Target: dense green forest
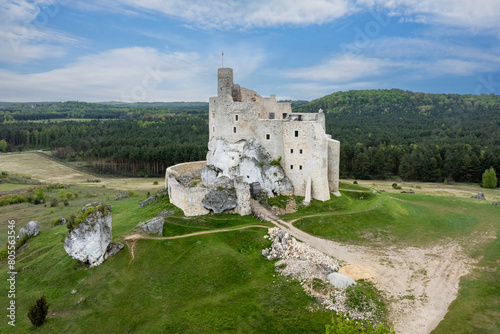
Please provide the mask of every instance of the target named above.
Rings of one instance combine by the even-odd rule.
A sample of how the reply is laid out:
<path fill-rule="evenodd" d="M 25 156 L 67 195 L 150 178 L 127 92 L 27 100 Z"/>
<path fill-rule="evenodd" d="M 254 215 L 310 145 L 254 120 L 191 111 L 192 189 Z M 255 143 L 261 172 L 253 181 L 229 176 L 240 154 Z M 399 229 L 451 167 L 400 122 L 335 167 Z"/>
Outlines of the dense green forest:
<path fill-rule="evenodd" d="M 500 95 L 427 94 L 391 89 L 338 92 L 313 101 L 294 110 L 298 112 L 315 112 L 321 108 L 326 112 L 326 131 L 341 142 L 341 151 L 340 172 L 342 178 L 350 177 L 364 179 L 384 179 L 398 176 L 406 180 L 431 181 L 441 181 L 480 182 L 482 174 L 486 168 L 493 167 L 496 171 L 500 170 Z"/>
<path fill-rule="evenodd" d="M 427 94 L 392 89 L 338 92 L 310 102 L 294 101 L 292 105 L 295 112 L 316 112 L 321 108 L 326 112 L 326 131 L 341 142 L 341 177 L 367 179 L 401 178 L 405 180 L 479 182 L 485 169 L 491 167 L 500 171 L 500 97 L 495 95 Z M 9 104 L 0 106 L 0 150 L 11 151 L 34 149 L 51 149 L 57 158 L 87 161 L 89 165 L 100 171 L 129 175 L 163 176 L 165 168 L 176 163 L 205 159 L 208 137 L 208 103 L 198 102 L 121 104 L 117 103 L 96 104 L 78 102 Z"/>

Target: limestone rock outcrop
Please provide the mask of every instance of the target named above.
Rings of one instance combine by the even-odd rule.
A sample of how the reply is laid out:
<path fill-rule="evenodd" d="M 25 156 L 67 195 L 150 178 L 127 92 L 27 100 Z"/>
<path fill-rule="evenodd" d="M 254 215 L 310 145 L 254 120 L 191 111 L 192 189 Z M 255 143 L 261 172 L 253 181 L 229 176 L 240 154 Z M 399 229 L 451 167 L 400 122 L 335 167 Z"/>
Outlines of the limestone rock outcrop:
<path fill-rule="evenodd" d="M 78 216 L 83 221 L 69 231 L 64 242 L 64 247 L 66 251 L 71 257 L 92 267 L 99 265 L 103 262 L 107 255 L 108 247 L 112 239 L 112 221 L 111 208 L 98 202 L 87 204 Z"/>
<path fill-rule="evenodd" d="M 27 233 L 26 229 L 23 227 L 19 229 L 17 237 L 19 239 L 21 239 L 25 237 Z"/>
<path fill-rule="evenodd" d="M 17 239 L 21 239 L 27 236 L 28 238 L 31 237 L 38 235 L 40 231 L 40 227 L 39 222 L 35 221 L 30 221 L 26 226 L 21 228 L 18 232 Z"/>
<path fill-rule="evenodd" d="M 478 192 L 478 194 L 470 197 L 471 198 L 482 200 L 486 200 L 485 196 L 483 192 Z"/>
<path fill-rule="evenodd" d="M 251 138 L 233 144 L 222 138 L 210 140 L 207 158 L 207 165 L 202 169 L 201 178 L 204 186 L 211 189 L 201 203 L 204 207 L 217 213 L 230 209 L 234 209 L 241 214 L 249 214 L 249 192 L 251 184 L 258 184 L 260 189 L 267 195 L 271 197 L 278 194 L 293 195 L 293 186 L 290 180 L 286 177 L 279 160 L 272 161 L 270 154 L 265 150 L 257 139 Z"/>
<path fill-rule="evenodd" d="M 213 211 L 215 213 L 221 213 L 225 211 L 230 209 L 234 209 L 237 205 L 237 200 L 236 193 L 235 189 L 225 188 L 220 189 L 211 189 L 205 196 L 202 201 L 202 205 L 206 208 Z"/>
<path fill-rule="evenodd" d="M 40 227 L 39 222 L 35 221 L 29 221 L 25 228 L 26 229 L 26 233 L 28 237 L 32 237 L 38 235 L 40 231 Z"/>
<path fill-rule="evenodd" d="M 140 223 L 133 229 L 136 231 L 143 232 L 147 234 L 154 234 L 162 237 L 163 233 L 164 220 L 163 216 L 158 216 Z"/>
<path fill-rule="evenodd" d="M 350 278 L 344 275 L 337 272 L 333 272 L 328 275 L 327 278 L 331 285 L 332 285 L 340 289 L 345 289 L 350 286 L 355 285 L 356 285 L 356 282 Z"/>
<path fill-rule="evenodd" d="M 111 242 L 108 246 L 107 251 L 105 257 L 106 258 L 109 256 L 115 255 L 116 254 L 121 250 L 124 248 L 124 244 L 123 244 L 119 242 Z"/>

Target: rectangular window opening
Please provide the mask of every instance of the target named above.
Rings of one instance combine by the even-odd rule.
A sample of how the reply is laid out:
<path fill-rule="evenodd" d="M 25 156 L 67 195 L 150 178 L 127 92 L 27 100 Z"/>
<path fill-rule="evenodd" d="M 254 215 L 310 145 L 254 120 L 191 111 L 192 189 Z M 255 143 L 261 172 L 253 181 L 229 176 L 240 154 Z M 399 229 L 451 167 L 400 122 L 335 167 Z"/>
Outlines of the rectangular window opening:
<path fill-rule="evenodd" d="M 233 133 L 236 133 L 236 127 L 233 127 Z"/>
<path fill-rule="evenodd" d="M 266 140 L 270 140 L 270 134 L 266 134 Z"/>
<path fill-rule="evenodd" d="M 284 120 L 285 119 L 287 118 L 287 113 L 283 113 L 282 115 Z"/>
<path fill-rule="evenodd" d="M 298 137 L 299 135 L 299 131 L 295 131 L 295 137 Z"/>
<path fill-rule="evenodd" d="M 302 148 L 301 150 L 300 148 L 299 153 L 302 154 L 303 152 Z"/>
<path fill-rule="evenodd" d="M 290 169 L 293 169 L 293 165 L 290 165 Z"/>
<path fill-rule="evenodd" d="M 235 115 L 235 120 L 237 123 L 239 119 L 239 115 Z"/>
<path fill-rule="evenodd" d="M 302 170 L 302 165 L 299 165 L 299 170 Z"/>
<path fill-rule="evenodd" d="M 212 112 L 212 117 L 215 118 L 215 112 Z"/>
<path fill-rule="evenodd" d="M 290 149 L 290 153 L 294 154 L 293 153 L 293 149 Z"/>
<path fill-rule="evenodd" d="M 273 112 L 269 113 L 269 119 L 275 119 L 275 113 L 271 113 Z"/>

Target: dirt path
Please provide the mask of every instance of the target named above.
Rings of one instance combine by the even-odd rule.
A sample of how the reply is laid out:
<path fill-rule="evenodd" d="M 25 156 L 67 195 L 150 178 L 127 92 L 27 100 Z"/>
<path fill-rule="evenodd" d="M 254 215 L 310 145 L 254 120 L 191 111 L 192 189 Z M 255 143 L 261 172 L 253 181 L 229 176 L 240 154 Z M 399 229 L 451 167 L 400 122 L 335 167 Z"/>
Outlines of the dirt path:
<path fill-rule="evenodd" d="M 461 248 L 454 242 L 445 243 L 425 249 L 410 247 L 401 249 L 396 247 L 382 248 L 367 247 L 347 245 L 313 236 L 296 228 L 268 211 L 257 202 L 252 202 L 252 209 L 258 218 L 271 222 L 297 238 L 313 247 L 350 265 L 346 267 L 345 273 L 354 272 L 357 277 L 370 278 L 380 290 L 384 292 L 389 300 L 389 317 L 398 334 L 428 334 L 436 327 L 446 314 L 450 304 L 456 297 L 460 277 L 469 272 L 472 261 L 465 256 Z"/>
<path fill-rule="evenodd" d="M 357 211 L 341 212 L 330 212 L 307 215 L 288 221 L 288 224 L 293 225 L 293 223 L 302 219 L 322 216 L 326 216 L 343 215 L 356 214 L 370 211 L 375 209 L 382 205 L 382 204 L 385 200 L 386 197 L 383 197 L 376 205 L 366 209 Z M 281 220 L 281 219 L 275 215 L 276 219 Z"/>
<path fill-rule="evenodd" d="M 269 226 L 259 225 L 248 225 L 250 226 L 245 226 L 234 228 L 230 228 L 214 230 L 196 232 L 188 234 L 166 237 L 152 237 L 141 234 L 133 234 L 124 236 L 123 239 L 127 245 L 129 249 L 131 255 L 131 259 L 129 264 L 134 260 L 135 256 L 135 244 L 138 239 L 145 239 L 166 240 L 177 239 L 190 237 L 200 235 L 217 233 L 235 231 L 240 230 L 257 227 L 264 228 L 269 228 Z"/>
<path fill-rule="evenodd" d="M 269 228 L 269 226 L 259 225 L 250 225 L 234 228 L 230 228 L 213 230 L 203 231 L 186 234 L 167 237 L 153 237 L 147 236 L 140 234 L 135 234 L 124 236 L 124 240 L 128 240 L 147 239 L 163 240 L 176 239 L 190 237 L 199 235 L 210 234 L 225 232 L 241 230 L 251 228 L 257 227 L 264 228 Z"/>

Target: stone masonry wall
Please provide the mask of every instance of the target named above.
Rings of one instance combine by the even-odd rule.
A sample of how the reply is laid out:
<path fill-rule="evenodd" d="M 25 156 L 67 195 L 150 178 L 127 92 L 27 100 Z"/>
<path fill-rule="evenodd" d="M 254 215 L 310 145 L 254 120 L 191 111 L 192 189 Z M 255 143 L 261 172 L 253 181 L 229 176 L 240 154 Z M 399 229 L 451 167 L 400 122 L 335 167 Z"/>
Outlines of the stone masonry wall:
<path fill-rule="evenodd" d="M 182 210 L 186 216 L 194 216 L 207 214 L 209 211 L 203 207 L 201 203 L 204 196 L 208 193 L 208 189 L 201 186 L 201 181 L 199 186 L 191 187 L 186 186 L 180 183 L 177 179 L 181 176 L 196 177 L 200 177 L 202 168 L 207 165 L 205 160 L 200 162 L 194 162 L 179 164 L 168 168 L 166 172 L 166 185 L 169 194 L 170 202 Z"/>

